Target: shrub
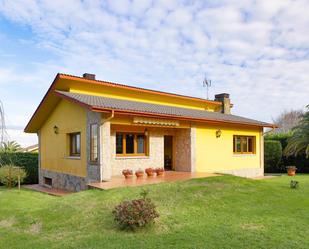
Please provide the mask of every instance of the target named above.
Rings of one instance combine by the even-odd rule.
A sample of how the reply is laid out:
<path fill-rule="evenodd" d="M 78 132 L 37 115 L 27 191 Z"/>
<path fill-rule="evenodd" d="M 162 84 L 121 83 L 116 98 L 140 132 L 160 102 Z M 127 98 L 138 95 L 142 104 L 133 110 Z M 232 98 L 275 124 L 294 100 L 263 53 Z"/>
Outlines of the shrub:
<path fill-rule="evenodd" d="M 286 172 L 286 167 L 290 165 L 294 165 L 297 166 L 299 174 L 300 173 L 309 173 L 309 158 L 306 158 L 306 157 L 305 153 L 303 153 L 297 156 L 288 156 L 290 157 L 283 156 L 280 162 L 273 172 L 281 173 L 282 172 Z M 280 142 L 282 146 L 282 150 L 284 150 L 287 145 L 288 138 L 289 139 L 292 135 L 292 133 L 280 133 L 278 134 L 269 134 L 265 135 L 264 140 L 265 138 L 265 143 L 269 140 L 275 140 Z"/>
<path fill-rule="evenodd" d="M 290 184 L 290 188 L 295 189 L 299 187 L 299 182 L 294 180 L 291 180 Z"/>
<path fill-rule="evenodd" d="M 15 165 L 21 167 L 23 167 L 27 174 L 27 176 L 24 180 L 25 185 L 26 184 L 34 184 L 38 183 L 38 153 L 31 153 L 15 152 L 12 152 L 8 153 L 0 153 L 0 168 L 2 164 L 3 165 L 11 165 L 9 164 Z"/>
<path fill-rule="evenodd" d="M 0 167 L 0 182 L 6 186 L 7 187 L 13 187 L 18 184 L 18 180 L 19 178 L 21 183 L 22 183 L 26 177 L 26 171 L 21 167 L 17 167 L 13 165 L 7 165 Z"/>
<path fill-rule="evenodd" d="M 292 136 L 292 133 L 278 133 L 276 134 L 269 134 L 265 135 L 264 140 L 267 141 L 265 140 L 279 141 L 281 143 L 282 147 L 283 150 L 285 148 L 287 144 L 287 140 Z"/>
<path fill-rule="evenodd" d="M 265 145 L 264 152 L 264 158 L 265 168 L 265 172 L 271 173 L 278 172 L 282 171 L 282 170 L 279 166 L 278 168 L 282 155 L 282 147 L 280 142 L 278 141 L 270 140 L 266 140 L 264 144 Z"/>
<path fill-rule="evenodd" d="M 116 206 L 112 212 L 113 213 L 115 222 L 123 229 L 129 229 L 134 230 L 139 227 L 143 227 L 150 223 L 154 222 L 154 218 L 160 217 L 156 210 L 155 206 L 151 199 L 147 198 L 147 194 L 144 190 L 142 194 L 143 198 L 127 201 L 125 201 Z"/>

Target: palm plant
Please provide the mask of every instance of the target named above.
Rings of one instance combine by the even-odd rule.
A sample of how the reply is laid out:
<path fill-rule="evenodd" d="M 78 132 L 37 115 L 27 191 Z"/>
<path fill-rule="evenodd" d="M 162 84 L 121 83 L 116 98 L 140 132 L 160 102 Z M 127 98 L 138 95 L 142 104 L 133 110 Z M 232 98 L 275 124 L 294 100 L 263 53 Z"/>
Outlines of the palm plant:
<path fill-rule="evenodd" d="M 18 152 L 22 150 L 22 147 L 15 141 L 9 141 L 5 142 L 2 142 L 2 144 L 0 148 L 0 151 L 5 152 Z"/>
<path fill-rule="evenodd" d="M 285 156 L 289 156 L 293 155 L 296 156 L 301 153 L 305 152 L 307 158 L 309 158 L 309 105 L 307 105 L 307 111 L 302 117 L 298 125 L 293 128 L 292 131 L 293 132 L 292 137 L 288 139 L 288 143 L 285 149 L 284 150 L 284 154 Z"/>

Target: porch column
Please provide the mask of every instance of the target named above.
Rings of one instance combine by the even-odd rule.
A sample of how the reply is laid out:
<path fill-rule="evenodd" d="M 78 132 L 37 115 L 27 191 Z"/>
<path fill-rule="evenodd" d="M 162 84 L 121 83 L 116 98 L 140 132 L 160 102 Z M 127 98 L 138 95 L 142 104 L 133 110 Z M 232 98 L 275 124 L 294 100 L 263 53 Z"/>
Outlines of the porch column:
<path fill-rule="evenodd" d="M 176 134 L 176 140 L 175 151 L 176 149 L 175 158 L 175 166 L 176 171 L 195 172 L 195 155 L 196 133 L 196 129 L 195 127 L 191 127 L 189 128 L 185 128 L 177 129 Z"/>
<path fill-rule="evenodd" d="M 111 155 L 111 140 L 110 121 L 108 120 L 104 120 L 104 118 L 103 117 L 102 122 L 102 123 L 100 127 L 100 135 L 101 133 L 100 140 L 100 154 L 101 162 L 100 160 L 101 172 L 102 176 L 101 179 L 107 181 L 111 179 L 112 174 L 112 170 L 110 161 Z"/>
<path fill-rule="evenodd" d="M 194 126 L 193 125 L 190 129 L 190 143 L 191 147 L 190 152 L 190 164 L 191 172 L 196 172 L 196 127 Z"/>
<path fill-rule="evenodd" d="M 100 113 L 98 113 L 91 111 L 87 110 L 87 123 L 86 142 L 87 162 L 87 178 L 86 180 L 88 183 L 93 182 L 97 182 L 101 181 L 101 165 L 100 167 L 101 156 L 99 152 L 101 147 L 99 142 L 98 147 L 98 163 L 95 163 L 91 162 L 90 153 L 91 155 L 91 150 L 90 146 L 91 142 L 91 125 L 96 123 L 99 127 L 101 122 L 101 117 Z M 100 138 L 100 131 L 98 135 Z"/>

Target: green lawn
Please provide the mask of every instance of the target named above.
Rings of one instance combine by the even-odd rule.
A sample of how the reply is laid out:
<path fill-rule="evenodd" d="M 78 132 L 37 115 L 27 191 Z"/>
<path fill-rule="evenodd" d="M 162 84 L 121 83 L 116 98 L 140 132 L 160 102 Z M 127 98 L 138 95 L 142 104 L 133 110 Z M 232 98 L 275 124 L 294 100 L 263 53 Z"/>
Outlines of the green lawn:
<path fill-rule="evenodd" d="M 155 225 L 136 232 L 127 232 L 118 230 L 114 223 L 111 213 L 113 207 L 122 200 L 138 197 L 142 187 L 116 189 L 107 191 L 91 190 L 78 193 L 63 197 L 55 197 L 28 190 L 7 190 L 0 187 L 0 248 L 139 248 L 285 248 L 309 248 L 309 175 L 300 175 L 293 178 L 300 182 L 300 189 L 289 189 L 289 183 L 292 178 L 286 176 L 265 180 L 250 180 L 229 176 L 216 177 L 203 179 L 196 179 L 184 182 L 170 183 L 147 186 L 150 191 L 150 196 L 157 205 L 160 216 Z"/>

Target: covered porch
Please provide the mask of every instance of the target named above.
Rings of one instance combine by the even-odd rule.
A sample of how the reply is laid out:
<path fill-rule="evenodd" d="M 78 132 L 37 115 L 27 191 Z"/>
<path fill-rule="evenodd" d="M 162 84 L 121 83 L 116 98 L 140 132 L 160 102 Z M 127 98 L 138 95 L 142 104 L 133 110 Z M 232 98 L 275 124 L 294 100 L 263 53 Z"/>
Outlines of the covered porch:
<path fill-rule="evenodd" d="M 183 181 L 191 179 L 200 178 L 212 177 L 216 176 L 220 176 L 219 174 L 209 173 L 184 172 L 176 171 L 167 171 L 161 176 L 148 177 L 145 174 L 143 178 L 138 178 L 134 177 L 130 179 L 126 179 L 122 176 L 113 176 L 109 181 L 103 182 L 96 182 L 88 184 L 89 187 L 92 188 L 100 189 L 104 190 L 116 188 L 140 186 L 168 182 Z"/>

